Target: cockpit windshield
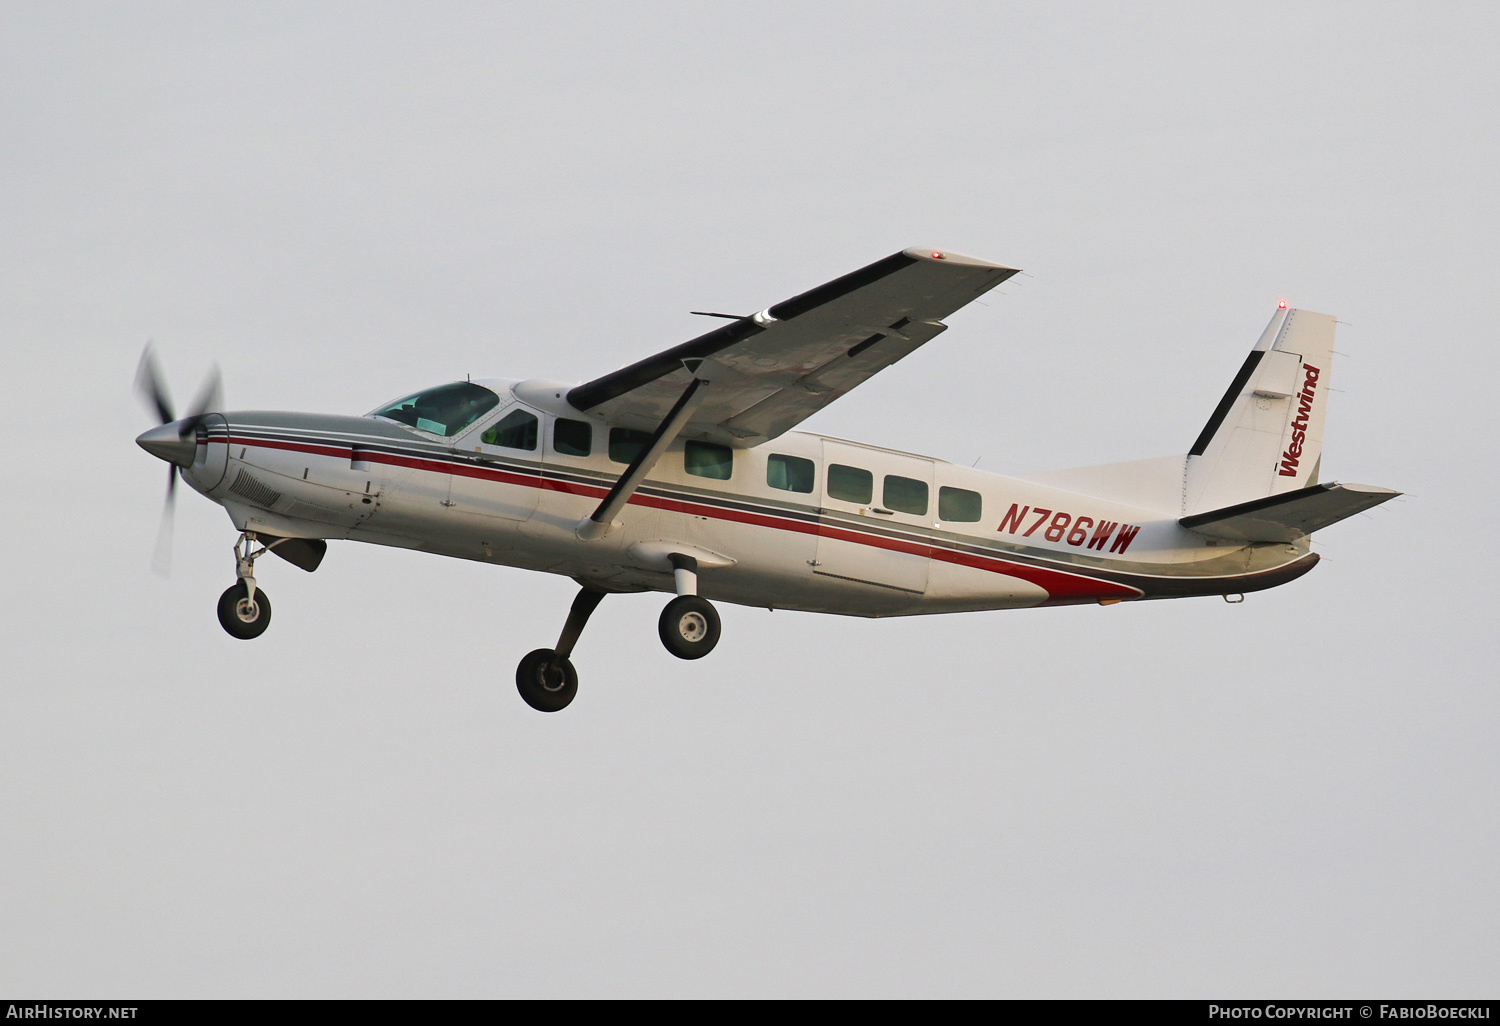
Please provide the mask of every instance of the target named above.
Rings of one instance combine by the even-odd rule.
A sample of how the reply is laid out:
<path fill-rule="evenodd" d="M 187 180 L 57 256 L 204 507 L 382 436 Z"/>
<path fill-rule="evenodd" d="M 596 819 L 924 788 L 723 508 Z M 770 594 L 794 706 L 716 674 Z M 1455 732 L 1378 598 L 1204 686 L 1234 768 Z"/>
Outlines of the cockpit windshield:
<path fill-rule="evenodd" d="M 371 414 L 447 437 L 451 437 L 467 428 L 487 412 L 499 405 L 500 400 L 497 394 L 489 389 L 469 382 L 457 382 L 425 390 L 402 399 Z"/>

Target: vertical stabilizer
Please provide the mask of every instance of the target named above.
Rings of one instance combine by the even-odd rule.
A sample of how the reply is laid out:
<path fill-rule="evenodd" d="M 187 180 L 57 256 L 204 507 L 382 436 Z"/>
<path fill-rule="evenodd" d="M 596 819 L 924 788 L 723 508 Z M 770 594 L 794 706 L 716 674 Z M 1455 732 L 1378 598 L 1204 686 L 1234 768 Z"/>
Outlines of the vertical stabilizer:
<path fill-rule="evenodd" d="M 1329 315 L 1294 309 L 1280 309 L 1273 318 L 1189 452 L 1186 462 L 1182 513 L 1189 514 L 1215 509 L 1316 484 L 1330 381 L 1335 319 Z"/>

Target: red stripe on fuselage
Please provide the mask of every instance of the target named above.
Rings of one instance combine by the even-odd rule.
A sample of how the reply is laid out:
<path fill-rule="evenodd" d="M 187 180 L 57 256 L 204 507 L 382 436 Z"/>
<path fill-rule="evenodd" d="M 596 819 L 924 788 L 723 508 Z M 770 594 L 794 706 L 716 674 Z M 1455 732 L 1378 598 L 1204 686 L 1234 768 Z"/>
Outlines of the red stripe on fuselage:
<path fill-rule="evenodd" d="M 1103 598 L 1127 599 L 1141 597 L 1145 592 L 1135 587 L 1044 568 L 944 549 L 933 549 L 931 558 L 1018 578 L 1043 588 L 1050 595 L 1047 604 L 1067 604 L 1093 601 Z"/>
<path fill-rule="evenodd" d="M 774 516 L 651 495 L 634 494 L 628 504 L 828 538 L 945 561 L 1027 581 L 1048 591 L 1048 605 L 1093 601 L 1102 598 L 1134 598 L 1145 594 L 1141 589 L 1061 571 L 966 553 L 831 525 Z M 596 498 L 606 496 L 609 488 L 543 478 L 540 471 L 529 474 L 360 449 L 361 460 L 428 472 L 451 474 Z M 231 437 L 228 443 L 352 459 L 354 448 Z"/>

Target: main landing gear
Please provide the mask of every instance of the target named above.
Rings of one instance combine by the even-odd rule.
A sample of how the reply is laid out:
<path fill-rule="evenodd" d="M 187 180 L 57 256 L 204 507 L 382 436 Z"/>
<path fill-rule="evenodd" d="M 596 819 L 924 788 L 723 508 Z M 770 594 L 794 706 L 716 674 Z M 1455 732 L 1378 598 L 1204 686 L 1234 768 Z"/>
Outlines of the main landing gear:
<path fill-rule="evenodd" d="M 271 617 L 271 605 L 265 592 L 257 587 L 253 572 L 254 561 L 270 549 L 264 546 L 254 549 L 257 540 L 254 532 L 243 532 L 235 545 L 238 580 L 220 596 L 217 609 L 219 621 L 226 632 L 237 639 L 247 640 L 259 637 L 268 628 Z"/>
<path fill-rule="evenodd" d="M 674 599 L 663 609 L 658 625 L 660 639 L 669 652 L 682 659 L 698 659 L 710 653 L 718 642 L 721 631 L 720 619 L 715 609 L 707 600 L 695 595 L 683 595 Z"/>
<path fill-rule="evenodd" d="M 575 598 L 555 649 L 539 649 L 526 654 L 517 668 L 517 688 L 524 701 L 537 711 L 554 712 L 565 708 L 576 695 L 578 680 L 576 671 L 568 658 L 590 616 L 604 596 L 605 592 L 584 586 Z"/>
<path fill-rule="evenodd" d="M 718 643 L 721 632 L 721 624 L 717 612 L 709 602 L 697 595 L 697 559 L 673 552 L 669 557 L 674 573 L 674 581 L 678 597 L 669 602 L 660 616 L 658 625 L 659 637 L 669 652 L 682 659 L 698 659 L 710 653 Z"/>
<path fill-rule="evenodd" d="M 589 618 L 606 593 L 584 585 L 575 599 L 555 649 L 539 649 L 526 654 L 517 668 L 517 688 L 524 701 L 533 708 L 547 713 L 564 709 L 577 694 L 578 677 L 569 657 Z M 721 633 L 720 618 L 711 603 L 697 595 L 697 563 L 693 558 L 674 554 L 671 558 L 678 595 L 664 609 L 658 623 L 659 636 L 669 652 L 682 659 L 698 659 L 710 653 L 718 643 Z"/>

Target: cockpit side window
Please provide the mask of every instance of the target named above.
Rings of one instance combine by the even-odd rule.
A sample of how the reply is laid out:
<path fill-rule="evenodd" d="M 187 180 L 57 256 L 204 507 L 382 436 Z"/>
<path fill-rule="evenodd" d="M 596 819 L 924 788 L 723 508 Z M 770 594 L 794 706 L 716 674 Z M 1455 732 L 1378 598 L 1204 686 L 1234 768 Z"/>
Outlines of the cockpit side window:
<path fill-rule="evenodd" d="M 388 419 L 449 438 L 462 431 L 499 404 L 499 396 L 491 390 L 469 382 L 456 382 L 422 391 L 399 400 L 384 408 L 375 411 L 372 415 Z"/>
<path fill-rule="evenodd" d="M 508 414 L 496 424 L 482 434 L 481 439 L 486 444 L 532 451 L 536 449 L 538 437 L 538 420 L 536 416 L 524 410 L 517 409 Z"/>

